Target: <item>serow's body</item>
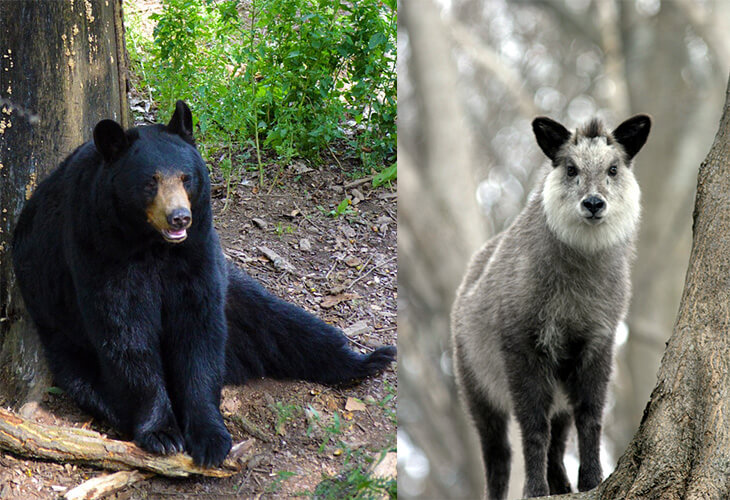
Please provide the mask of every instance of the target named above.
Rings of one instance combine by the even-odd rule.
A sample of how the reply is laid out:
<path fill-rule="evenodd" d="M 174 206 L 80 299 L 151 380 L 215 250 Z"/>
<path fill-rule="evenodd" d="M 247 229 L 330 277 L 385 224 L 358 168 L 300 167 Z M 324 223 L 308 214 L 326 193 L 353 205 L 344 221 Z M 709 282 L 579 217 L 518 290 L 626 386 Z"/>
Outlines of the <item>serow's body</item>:
<path fill-rule="evenodd" d="M 25 304 L 37 327 L 54 379 L 83 409 L 113 425 L 145 449 L 159 453 L 189 452 L 198 465 L 220 465 L 232 445 L 218 406 L 223 383 L 242 383 L 253 377 L 302 379 L 334 385 L 375 374 L 394 361 L 395 347 L 382 347 L 367 355 L 350 350 L 342 332 L 301 309 L 274 296 L 239 269 L 225 261 L 212 220 L 208 171 L 193 142 L 191 110 L 179 100 L 170 123 L 123 130 L 117 123 L 105 119 L 94 128 L 94 139 L 79 147 L 38 186 L 19 217 L 13 243 L 14 268 Z"/>
<path fill-rule="evenodd" d="M 489 240 L 471 260 L 452 309 L 452 338 L 457 381 L 479 434 L 486 471 L 486 498 L 504 499 L 509 478 L 511 453 L 506 430 L 512 412 L 521 430 L 526 472 L 524 495 L 529 497 L 570 492 L 570 487 L 563 464 L 566 437 L 572 421 L 576 424 L 580 458 L 578 486 L 581 491 L 595 487 L 602 479 L 599 450 L 603 408 L 612 365 L 614 333 L 627 312 L 630 295 L 630 273 L 635 234 L 640 215 L 640 192 L 633 173 L 632 159 L 645 143 L 650 127 L 650 118 L 639 114 L 610 132 L 595 120 L 573 133 L 548 118 L 535 118 L 533 128 L 538 144 L 553 164 L 510 228 Z"/>

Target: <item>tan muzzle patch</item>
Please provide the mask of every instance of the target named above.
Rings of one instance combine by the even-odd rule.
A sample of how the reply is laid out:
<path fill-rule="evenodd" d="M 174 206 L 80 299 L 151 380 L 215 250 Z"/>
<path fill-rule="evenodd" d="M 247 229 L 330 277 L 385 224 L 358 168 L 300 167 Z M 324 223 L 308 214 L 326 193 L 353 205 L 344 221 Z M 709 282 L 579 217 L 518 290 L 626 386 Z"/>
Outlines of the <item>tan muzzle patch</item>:
<path fill-rule="evenodd" d="M 147 220 L 169 242 L 178 243 L 184 241 L 187 237 L 187 230 L 192 223 L 191 206 L 184 184 L 184 174 L 178 173 L 170 175 L 164 175 L 158 172 L 155 176 L 157 183 L 157 193 L 146 209 Z"/>

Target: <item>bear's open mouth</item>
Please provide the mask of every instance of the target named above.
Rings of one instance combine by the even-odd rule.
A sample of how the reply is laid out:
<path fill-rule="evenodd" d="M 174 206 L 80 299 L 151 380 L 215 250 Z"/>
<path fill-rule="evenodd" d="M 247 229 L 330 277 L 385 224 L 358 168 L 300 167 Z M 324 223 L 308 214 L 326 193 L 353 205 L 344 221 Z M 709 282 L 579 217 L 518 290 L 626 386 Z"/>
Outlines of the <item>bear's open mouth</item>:
<path fill-rule="evenodd" d="M 187 230 L 184 228 L 175 230 L 169 229 L 165 229 L 161 230 L 161 233 L 165 239 L 170 242 L 178 243 L 184 241 L 187 237 Z"/>

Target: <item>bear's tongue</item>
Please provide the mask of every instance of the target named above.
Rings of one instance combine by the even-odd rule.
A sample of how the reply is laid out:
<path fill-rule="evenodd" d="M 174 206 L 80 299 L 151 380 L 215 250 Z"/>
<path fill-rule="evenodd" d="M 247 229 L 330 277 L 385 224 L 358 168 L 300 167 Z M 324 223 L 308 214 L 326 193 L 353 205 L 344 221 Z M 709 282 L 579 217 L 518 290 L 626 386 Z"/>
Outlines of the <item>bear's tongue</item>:
<path fill-rule="evenodd" d="M 186 229 L 182 228 L 184 229 L 175 230 L 169 229 L 165 231 L 168 237 L 172 239 L 180 239 L 185 237 L 186 235 Z"/>

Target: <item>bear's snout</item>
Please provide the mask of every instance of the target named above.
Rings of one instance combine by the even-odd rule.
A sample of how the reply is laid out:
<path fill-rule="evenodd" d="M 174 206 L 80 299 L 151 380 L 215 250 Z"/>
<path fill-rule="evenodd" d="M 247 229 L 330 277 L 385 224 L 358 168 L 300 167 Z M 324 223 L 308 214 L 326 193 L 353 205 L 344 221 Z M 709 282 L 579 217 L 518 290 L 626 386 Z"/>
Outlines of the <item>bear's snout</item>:
<path fill-rule="evenodd" d="M 192 218 L 190 210 L 184 207 L 180 207 L 172 210 L 167 216 L 167 221 L 171 229 L 176 230 L 189 228 Z"/>
<path fill-rule="evenodd" d="M 187 230 L 192 224 L 191 204 L 183 180 L 186 175 L 179 173 L 164 175 L 158 172 L 155 177 L 157 184 L 157 191 L 146 210 L 148 222 L 163 235 L 166 241 L 179 244 L 187 238 Z"/>

